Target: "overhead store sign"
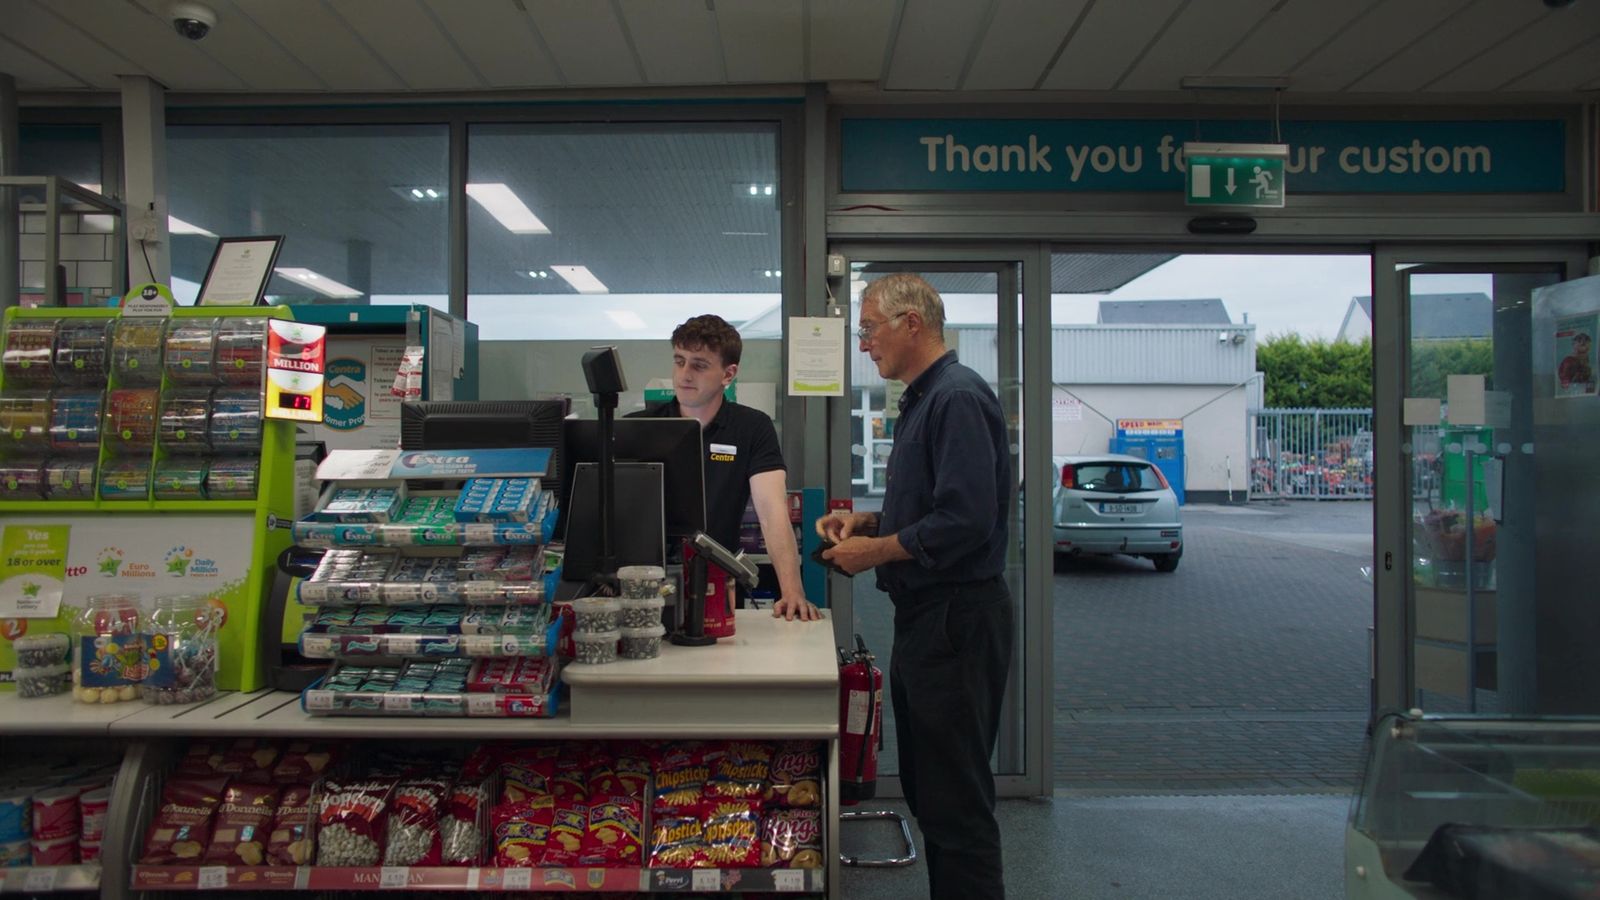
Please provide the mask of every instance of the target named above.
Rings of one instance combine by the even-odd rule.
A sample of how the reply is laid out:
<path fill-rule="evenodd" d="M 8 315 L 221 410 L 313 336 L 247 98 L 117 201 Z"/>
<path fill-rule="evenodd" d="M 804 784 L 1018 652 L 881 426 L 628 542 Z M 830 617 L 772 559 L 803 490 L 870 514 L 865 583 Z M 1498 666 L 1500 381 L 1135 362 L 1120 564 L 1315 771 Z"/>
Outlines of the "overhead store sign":
<path fill-rule="evenodd" d="M 1271 208 L 1282 208 L 1285 204 L 1284 164 L 1288 154 L 1288 146 L 1280 144 L 1211 144 L 1185 143 L 1183 150 L 1187 164 L 1186 203 L 1190 205 Z"/>
<path fill-rule="evenodd" d="M 1155 119 L 846 119 L 841 122 L 841 189 L 847 192 L 941 191 L 1100 192 L 1177 192 L 1185 187 L 1187 163 L 1183 151 L 1184 141 L 1251 142 L 1266 136 L 1271 127 L 1263 121 Z M 1281 127 L 1281 140 L 1288 148 L 1283 171 L 1294 180 L 1296 194 L 1548 193 L 1566 190 L 1567 129 L 1563 118 L 1477 121 L 1285 121 Z"/>

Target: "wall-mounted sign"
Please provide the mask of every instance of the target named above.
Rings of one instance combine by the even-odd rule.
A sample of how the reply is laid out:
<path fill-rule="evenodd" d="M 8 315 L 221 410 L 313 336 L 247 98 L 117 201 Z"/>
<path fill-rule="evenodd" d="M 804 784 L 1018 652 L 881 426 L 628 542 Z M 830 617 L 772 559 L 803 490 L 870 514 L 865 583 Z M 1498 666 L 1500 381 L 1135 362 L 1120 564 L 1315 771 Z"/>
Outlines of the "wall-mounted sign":
<path fill-rule="evenodd" d="M 1284 165 L 1290 148 L 1282 144 L 1214 144 L 1184 143 L 1184 154 L 1187 162 L 1186 201 L 1187 205 L 1269 208 L 1282 208 L 1285 204 Z"/>

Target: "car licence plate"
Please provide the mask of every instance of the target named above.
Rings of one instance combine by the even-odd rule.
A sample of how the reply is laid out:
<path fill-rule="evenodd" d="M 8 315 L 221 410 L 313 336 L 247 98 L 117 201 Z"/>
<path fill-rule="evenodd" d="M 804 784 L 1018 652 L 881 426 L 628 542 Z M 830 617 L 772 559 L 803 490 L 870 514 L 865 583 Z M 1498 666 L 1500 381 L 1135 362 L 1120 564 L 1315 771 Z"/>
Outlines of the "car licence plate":
<path fill-rule="evenodd" d="M 1100 511 L 1105 514 L 1135 514 L 1141 512 L 1142 508 L 1140 504 L 1132 503 L 1100 503 Z"/>

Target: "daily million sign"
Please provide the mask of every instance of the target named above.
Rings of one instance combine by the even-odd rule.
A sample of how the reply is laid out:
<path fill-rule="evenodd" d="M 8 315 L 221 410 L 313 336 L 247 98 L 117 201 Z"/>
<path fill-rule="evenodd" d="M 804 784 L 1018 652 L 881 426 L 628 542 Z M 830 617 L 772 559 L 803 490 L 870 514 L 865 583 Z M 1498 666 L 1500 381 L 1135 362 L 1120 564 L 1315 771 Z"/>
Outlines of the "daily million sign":
<path fill-rule="evenodd" d="M 265 415 L 269 418 L 321 423 L 324 416 L 324 386 L 326 327 L 275 319 L 268 321 L 268 361 Z"/>

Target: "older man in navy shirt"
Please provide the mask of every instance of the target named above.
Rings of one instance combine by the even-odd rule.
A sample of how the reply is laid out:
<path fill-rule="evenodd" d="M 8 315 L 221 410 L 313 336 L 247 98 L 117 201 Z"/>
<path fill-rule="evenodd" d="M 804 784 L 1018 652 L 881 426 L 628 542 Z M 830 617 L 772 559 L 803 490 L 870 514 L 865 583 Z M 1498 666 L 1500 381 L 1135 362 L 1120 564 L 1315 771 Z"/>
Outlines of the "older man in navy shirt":
<path fill-rule="evenodd" d="M 1011 598 L 1003 577 L 1011 471 L 1002 410 L 988 384 L 944 347 L 942 299 L 929 283 L 914 274 L 898 273 L 870 283 L 864 292 L 857 336 L 884 378 L 906 382 L 890 458 L 882 513 L 837 513 L 817 520 L 817 533 L 837 545 L 823 554 L 850 574 L 876 567 L 878 584 L 894 603 L 894 639 L 889 678 L 898 739 L 900 774 L 907 801 L 925 837 L 932 898 L 1003 897 L 1000 831 L 994 815 L 994 780 L 990 767 L 1010 660 L 1012 627 Z"/>

